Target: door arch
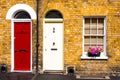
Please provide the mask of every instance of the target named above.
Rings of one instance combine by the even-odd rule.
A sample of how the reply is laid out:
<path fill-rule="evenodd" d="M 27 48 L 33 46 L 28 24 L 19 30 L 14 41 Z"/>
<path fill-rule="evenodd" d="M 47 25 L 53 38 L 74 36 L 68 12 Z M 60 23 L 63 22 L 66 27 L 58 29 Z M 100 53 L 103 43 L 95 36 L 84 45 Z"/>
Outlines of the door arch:
<path fill-rule="evenodd" d="M 11 21 L 11 71 L 18 72 L 31 72 L 32 70 L 32 19 L 36 19 L 36 15 L 33 9 L 29 6 L 25 4 L 16 4 L 15 6 L 11 7 L 8 11 L 7 16 L 6 14 L 6 19 L 10 19 Z"/>
<path fill-rule="evenodd" d="M 62 15 L 59 11 L 55 10 L 52 10 L 48 12 L 47 13 L 44 20 L 43 33 L 43 71 L 62 71 L 63 69 L 64 63 L 63 59 L 64 61 L 63 56 L 63 41 L 64 43 L 63 38 L 64 40 L 63 36 L 64 30 L 63 19 Z"/>
<path fill-rule="evenodd" d="M 14 32 L 13 31 L 14 40 L 12 40 L 13 42 L 13 52 L 14 50 L 13 55 L 13 71 L 31 71 L 31 52 L 32 52 L 31 48 L 32 50 L 31 45 L 32 47 L 31 42 L 31 18 L 29 14 L 27 12 L 23 11 L 20 11 L 16 13 L 14 17 L 14 20 L 12 20 Z"/>
<path fill-rule="evenodd" d="M 31 36 L 32 30 L 31 25 L 32 21 L 31 23 L 31 18 L 29 14 L 28 13 L 24 11 L 19 11 L 21 12 L 17 12 L 14 17 L 14 20 L 12 20 L 12 25 L 13 23 L 12 30 L 13 28 L 12 32 L 13 31 L 12 48 L 13 59 L 12 63 L 13 61 L 12 71 L 31 71 L 32 69 L 31 64 L 32 66 L 32 56 L 31 58 L 32 54 L 31 56 L 32 52 L 32 44 L 31 46 L 32 42 L 32 34 Z"/>

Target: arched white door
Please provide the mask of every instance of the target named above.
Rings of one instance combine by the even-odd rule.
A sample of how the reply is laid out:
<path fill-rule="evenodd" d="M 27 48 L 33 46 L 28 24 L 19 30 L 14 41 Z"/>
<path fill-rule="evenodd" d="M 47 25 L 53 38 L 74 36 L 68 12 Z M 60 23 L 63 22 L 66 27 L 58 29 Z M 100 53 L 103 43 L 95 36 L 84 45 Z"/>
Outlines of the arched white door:
<path fill-rule="evenodd" d="M 52 14 L 48 12 L 47 18 L 44 19 L 43 35 L 43 70 L 46 71 L 59 71 L 63 70 L 63 35 L 64 29 L 63 20 L 60 15 L 57 14 L 58 17 L 59 15 L 60 17 L 61 18 L 56 18 L 56 16 L 53 16 L 55 17 L 50 16 L 56 14 L 54 11 Z"/>

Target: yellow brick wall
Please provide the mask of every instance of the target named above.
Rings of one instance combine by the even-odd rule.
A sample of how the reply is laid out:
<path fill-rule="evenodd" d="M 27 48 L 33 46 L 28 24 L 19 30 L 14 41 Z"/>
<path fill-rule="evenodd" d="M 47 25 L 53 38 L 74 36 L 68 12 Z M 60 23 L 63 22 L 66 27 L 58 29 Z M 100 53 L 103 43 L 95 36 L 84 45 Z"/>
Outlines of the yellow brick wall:
<path fill-rule="evenodd" d="M 71 65 L 75 66 L 76 70 L 76 73 L 78 73 L 83 76 L 83 75 L 88 76 L 92 75 L 95 76 L 100 76 L 109 75 L 109 73 L 120 73 L 120 45 L 119 47 L 120 43 L 120 25 L 119 27 L 120 21 L 119 23 L 120 17 L 120 2 L 116 0 L 115 1 L 111 0 L 42 0 L 38 3 L 40 4 L 39 9 L 39 44 L 40 42 L 39 51 L 39 68 L 42 67 L 42 58 L 43 50 L 42 52 L 43 44 L 43 38 L 42 40 L 43 34 L 43 20 L 47 12 L 53 9 L 55 9 L 61 12 L 63 16 L 64 20 L 64 65 L 65 67 Z M 108 60 L 81 60 L 80 58 L 82 54 L 82 44 L 83 24 L 83 17 L 86 16 L 106 16 L 107 20 L 107 44 L 107 54 L 109 58 Z M 11 67 L 11 22 L 10 20 L 6 20 L 6 16 L 8 9 L 16 4 L 26 4 L 30 6 L 35 10 L 36 4 L 35 0 L 0 0 L 0 46 L 0 64 L 5 63 L 8 65 L 9 71 Z M 33 68 L 35 68 L 35 54 L 36 36 L 35 27 L 36 21 L 33 21 L 32 41 L 33 53 Z"/>

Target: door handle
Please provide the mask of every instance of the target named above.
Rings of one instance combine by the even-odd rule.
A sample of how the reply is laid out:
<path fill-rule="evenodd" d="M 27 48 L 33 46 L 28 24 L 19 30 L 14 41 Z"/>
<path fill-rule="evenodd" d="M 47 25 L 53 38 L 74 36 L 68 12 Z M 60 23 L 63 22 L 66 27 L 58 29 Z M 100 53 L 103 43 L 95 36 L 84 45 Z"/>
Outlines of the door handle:
<path fill-rule="evenodd" d="M 20 49 L 19 52 L 28 52 L 24 49 Z"/>
<path fill-rule="evenodd" d="M 57 48 L 51 48 L 51 51 L 57 51 Z"/>

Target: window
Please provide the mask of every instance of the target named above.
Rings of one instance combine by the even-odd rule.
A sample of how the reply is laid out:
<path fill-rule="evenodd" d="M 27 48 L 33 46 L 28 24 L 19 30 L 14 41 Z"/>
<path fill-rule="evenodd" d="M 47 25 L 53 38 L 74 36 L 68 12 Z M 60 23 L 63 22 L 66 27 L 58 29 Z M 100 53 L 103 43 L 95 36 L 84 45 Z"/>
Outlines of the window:
<path fill-rule="evenodd" d="M 92 57 L 90 57 L 86 54 L 88 54 L 87 50 L 88 52 L 89 47 L 94 47 L 92 48 L 99 47 L 103 49 L 103 50 L 100 56 L 101 57 L 94 57 L 96 59 L 107 59 L 106 54 L 106 30 L 105 26 L 106 28 L 105 21 L 105 17 L 85 17 L 83 21 L 84 26 L 83 27 L 83 33 L 84 31 L 83 36 L 83 54 L 81 58 L 89 59 L 94 58 Z"/>
<path fill-rule="evenodd" d="M 24 11 L 19 11 L 21 12 L 17 12 L 14 17 L 16 19 L 30 19 L 31 18 L 29 14 L 28 13 Z"/>
<path fill-rule="evenodd" d="M 60 12 L 56 10 L 52 10 L 50 11 L 46 14 L 45 18 L 63 18 Z"/>

